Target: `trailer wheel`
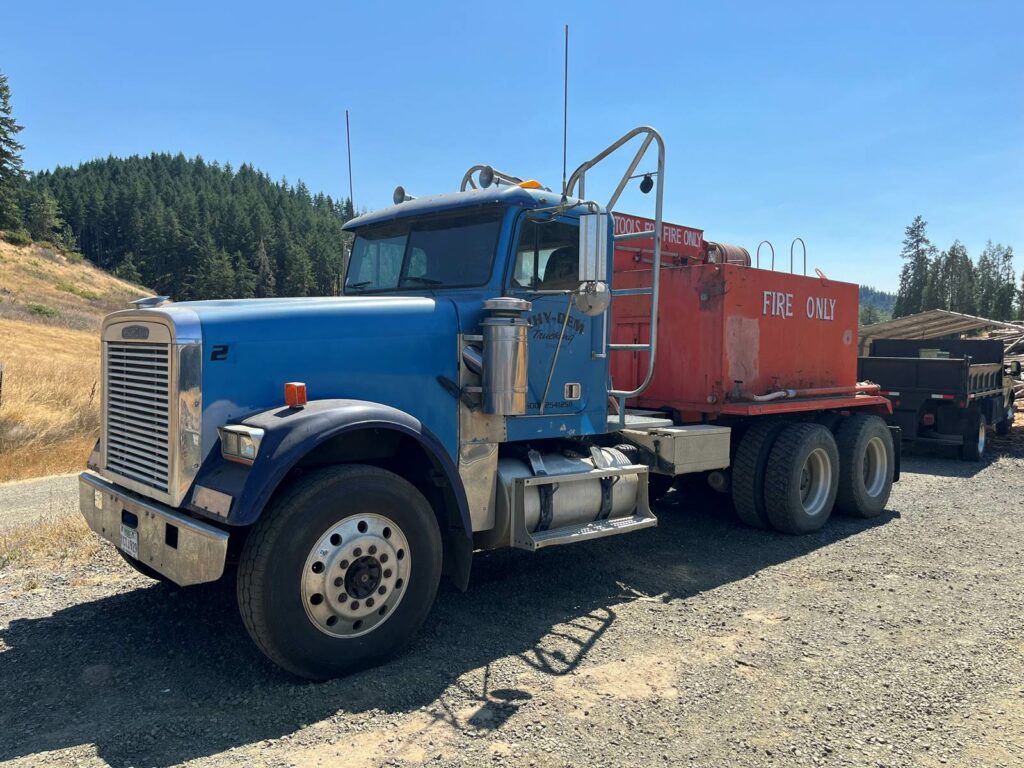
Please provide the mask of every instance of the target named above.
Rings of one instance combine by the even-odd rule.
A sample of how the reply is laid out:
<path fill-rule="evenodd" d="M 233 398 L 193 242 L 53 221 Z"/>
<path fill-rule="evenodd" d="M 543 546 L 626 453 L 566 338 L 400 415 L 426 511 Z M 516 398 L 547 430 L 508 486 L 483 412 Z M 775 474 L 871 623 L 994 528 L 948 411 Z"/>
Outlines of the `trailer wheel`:
<path fill-rule="evenodd" d="M 781 421 L 767 421 L 762 423 L 757 423 L 750 427 L 741 440 L 732 464 L 732 496 L 734 508 L 740 520 L 746 524 L 756 528 L 767 529 L 771 526 L 766 510 L 764 497 L 765 479 L 770 453 L 780 433 L 789 423 Z"/>
<path fill-rule="evenodd" d="M 872 415 L 857 414 L 849 417 L 841 424 L 836 434 L 840 470 L 836 506 L 844 513 L 863 518 L 874 518 L 883 511 L 891 493 L 895 466 L 895 454 L 890 431 L 884 420 Z"/>
<path fill-rule="evenodd" d="M 426 618 L 438 589 L 442 560 L 441 535 L 432 509 L 418 489 L 394 473 L 363 465 L 341 465 L 309 473 L 276 499 L 254 527 L 243 548 L 237 583 L 238 602 L 245 626 L 258 647 L 277 665 L 303 678 L 325 679 L 382 662 L 410 639 Z"/>
<path fill-rule="evenodd" d="M 986 431 L 987 423 L 985 417 L 979 409 L 973 408 L 966 413 L 966 426 L 964 432 L 964 443 L 959 450 L 959 456 L 961 460 L 975 462 L 980 461 L 984 453 L 986 445 Z"/>
<path fill-rule="evenodd" d="M 768 517 L 773 527 L 782 532 L 797 534 L 818 531 L 829 518 L 837 493 L 839 474 L 839 458 L 835 439 L 827 428 L 819 424 L 801 423 L 787 426 L 778 437 L 769 457 L 765 487 L 765 504 Z"/>
<path fill-rule="evenodd" d="M 1009 434 L 1013 426 L 1015 414 L 1012 396 L 1008 402 L 1005 410 L 1003 419 L 996 424 L 996 431 L 998 435 L 1005 436 Z"/>

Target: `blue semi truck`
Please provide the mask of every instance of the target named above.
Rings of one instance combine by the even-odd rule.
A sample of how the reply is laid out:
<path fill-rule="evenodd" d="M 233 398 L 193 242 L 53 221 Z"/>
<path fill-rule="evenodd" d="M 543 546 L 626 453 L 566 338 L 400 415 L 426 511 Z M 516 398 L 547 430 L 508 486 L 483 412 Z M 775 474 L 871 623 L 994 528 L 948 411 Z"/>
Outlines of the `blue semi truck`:
<path fill-rule="evenodd" d="M 718 490 L 729 490 L 733 430 L 747 431 L 742 423 L 681 425 L 670 414 L 630 411 L 626 404 L 649 384 L 655 368 L 665 149 L 657 131 L 641 126 L 578 167 L 558 194 L 485 165 L 467 170 L 459 192 L 418 199 L 396 189 L 395 205 L 348 222 L 353 241 L 342 297 L 158 303 L 111 314 L 102 325 L 102 431 L 80 484 L 81 510 L 91 526 L 143 574 L 183 586 L 235 578 L 240 613 L 255 643 L 278 665 L 300 676 L 320 680 L 383 660 L 409 639 L 427 616 L 443 573 L 465 589 L 474 551 L 506 547 L 530 550 L 638 531 L 656 525 L 649 501 L 679 474 L 702 473 Z M 819 528 L 841 492 L 839 457 L 828 427 L 796 424 L 793 492 L 779 501 L 793 531 Z M 654 236 L 652 287 L 624 291 L 650 297 L 650 343 L 611 343 L 609 325 L 614 240 Z M 857 466 L 860 513 L 877 515 L 888 497 L 895 469 L 889 431 L 873 422 Z M 609 213 L 632 178 L 653 195 L 655 231 L 614 237 Z M 607 205 L 592 203 L 585 192 L 587 172 L 636 138 L 641 144 Z M 776 428 L 754 432 L 740 469 L 754 525 Z M 608 379 L 611 355 L 640 352 L 648 362 L 632 390 L 616 390 Z M 654 171 L 635 172 L 648 152 L 657 155 Z"/>

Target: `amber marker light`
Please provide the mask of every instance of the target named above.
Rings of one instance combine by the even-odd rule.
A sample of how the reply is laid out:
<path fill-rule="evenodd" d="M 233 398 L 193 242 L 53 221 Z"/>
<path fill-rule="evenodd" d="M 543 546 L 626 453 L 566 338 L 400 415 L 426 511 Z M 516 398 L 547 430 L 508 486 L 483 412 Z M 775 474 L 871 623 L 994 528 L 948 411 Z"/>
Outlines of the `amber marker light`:
<path fill-rule="evenodd" d="M 285 384 L 285 402 L 289 407 L 300 408 L 307 404 L 307 393 L 306 384 L 301 382 L 290 382 Z"/>

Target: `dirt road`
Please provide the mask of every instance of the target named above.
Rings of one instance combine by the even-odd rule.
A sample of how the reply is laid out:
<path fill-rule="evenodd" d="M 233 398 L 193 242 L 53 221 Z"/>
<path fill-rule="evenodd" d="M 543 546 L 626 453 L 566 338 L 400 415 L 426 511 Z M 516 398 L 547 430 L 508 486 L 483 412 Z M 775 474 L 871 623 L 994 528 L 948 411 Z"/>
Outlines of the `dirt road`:
<path fill-rule="evenodd" d="M 255 650 L 237 619 L 230 590 L 213 587 L 175 592 L 131 574 L 108 549 L 89 567 L 32 575 L 39 585 L 29 590 L 24 572 L 0 569 L 0 760 L 15 765 L 387 766 L 426 765 L 963 766 L 1024 765 L 1024 531 L 1019 501 L 1024 494 L 1024 454 L 1010 449 L 982 466 L 931 456 L 908 458 L 888 512 L 871 523 L 836 517 L 820 535 L 792 537 L 749 530 L 736 523 L 719 497 L 672 494 L 659 510 L 660 527 L 634 535 L 537 553 L 499 552 L 479 557 L 468 593 L 445 589 L 412 649 L 388 665 L 327 684 L 301 683 L 273 669 Z"/>
<path fill-rule="evenodd" d="M 78 509 L 78 490 L 77 473 L 0 484 L 0 530 L 20 526 L 48 516 L 75 513 Z"/>

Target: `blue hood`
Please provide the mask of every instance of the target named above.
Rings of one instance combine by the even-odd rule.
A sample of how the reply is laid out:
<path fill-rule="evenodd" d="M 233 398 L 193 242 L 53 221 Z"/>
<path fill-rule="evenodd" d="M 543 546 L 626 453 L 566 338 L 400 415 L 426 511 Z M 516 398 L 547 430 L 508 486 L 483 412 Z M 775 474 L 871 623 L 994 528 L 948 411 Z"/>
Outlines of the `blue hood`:
<path fill-rule="evenodd" d="M 371 296 L 186 302 L 172 305 L 198 314 L 203 338 L 203 455 L 217 442 L 216 426 L 283 404 L 284 383 L 292 381 L 306 382 L 309 400 L 336 398 L 360 399 L 389 405 L 413 415 L 455 455 L 457 450 L 457 402 L 438 382 L 439 375 L 458 382 L 457 332 L 458 320 L 454 304 L 450 300 L 419 297 Z"/>

